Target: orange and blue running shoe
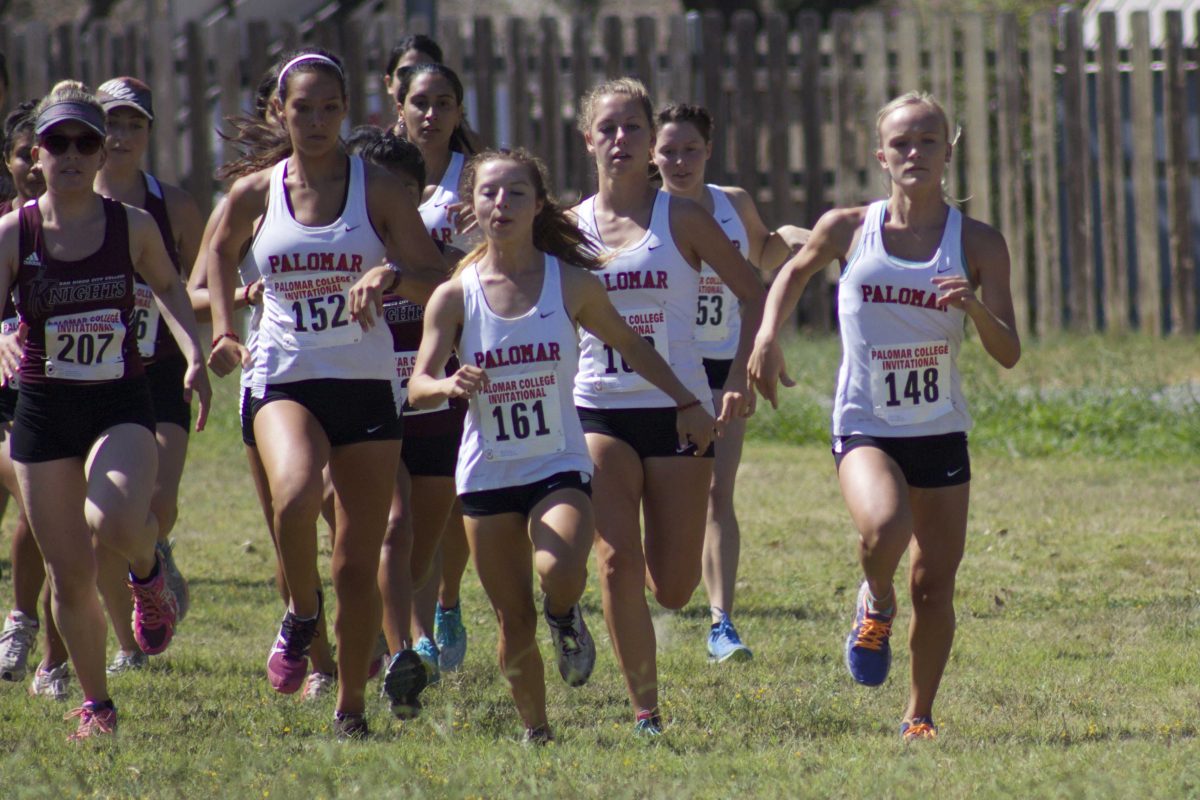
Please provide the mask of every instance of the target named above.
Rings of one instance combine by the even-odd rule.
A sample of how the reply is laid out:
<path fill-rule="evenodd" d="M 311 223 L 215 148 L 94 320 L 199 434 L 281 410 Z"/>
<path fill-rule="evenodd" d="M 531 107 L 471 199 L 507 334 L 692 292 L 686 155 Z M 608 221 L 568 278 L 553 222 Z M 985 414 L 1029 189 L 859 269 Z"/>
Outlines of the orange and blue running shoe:
<path fill-rule="evenodd" d="M 846 641 L 845 654 L 846 665 L 854 681 L 867 686 L 879 686 L 885 681 L 890 667 L 891 654 L 889 641 L 895 612 L 884 614 L 871 610 L 868 584 L 864 581 L 858 592 L 854 625 Z"/>
<path fill-rule="evenodd" d="M 910 719 L 905 720 L 901 723 L 900 730 L 901 739 L 906 742 L 921 740 L 932 740 L 937 738 L 937 729 L 931 716 L 915 716 Z"/>

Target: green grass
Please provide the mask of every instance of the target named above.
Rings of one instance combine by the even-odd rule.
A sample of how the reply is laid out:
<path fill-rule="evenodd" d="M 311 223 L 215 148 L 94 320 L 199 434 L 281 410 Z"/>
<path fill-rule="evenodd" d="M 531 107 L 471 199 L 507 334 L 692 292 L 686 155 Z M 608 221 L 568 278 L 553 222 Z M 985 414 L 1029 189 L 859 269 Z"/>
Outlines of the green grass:
<path fill-rule="evenodd" d="M 144 671 L 111 682 L 122 715 L 116 743 L 68 747 L 62 706 L 25 696 L 22 686 L 0 685 L 0 797 L 26 797 L 676 797 L 785 796 L 1180 797 L 1200 795 L 1200 568 L 1196 410 L 1183 388 L 1200 375 L 1200 354 L 1194 340 L 1082 339 L 1030 345 L 1016 371 L 989 367 L 975 343 L 964 350 L 965 387 L 978 423 L 972 436 L 974 484 L 968 548 L 958 583 L 959 632 L 936 712 L 943 736 L 934 744 L 904 748 L 895 737 L 907 686 L 906 613 L 897 622 L 893 677 L 878 691 L 853 686 L 841 662 L 841 646 L 857 581 L 853 535 L 828 456 L 826 407 L 838 359 L 836 342 L 795 343 L 788 359 L 799 382 L 778 418 L 767 409 L 756 421 L 738 486 L 744 541 L 736 620 L 756 659 L 746 666 L 710 667 L 704 658 L 705 604 L 702 589 L 681 613 L 655 612 L 667 735 L 651 746 L 632 739 L 629 708 L 602 623 L 594 575 L 584 600 L 601 652 L 590 684 L 569 691 L 548 668 L 548 707 L 560 741 L 544 751 L 518 745 L 519 724 L 494 662 L 495 622 L 472 575 L 465 580 L 465 610 L 471 641 L 465 670 L 425 694 L 426 712 L 412 724 L 391 721 L 382 701 L 370 708 L 375 738 L 366 744 L 337 745 L 329 738 L 332 702 L 308 706 L 269 691 L 263 664 L 280 612 L 270 577 L 272 554 L 244 467 L 230 383 L 223 384 L 212 429 L 194 440 L 178 530 L 178 558 L 192 581 L 193 609 L 171 649 Z M 0 598 L 11 598 L 11 567 L 4 558 Z"/>

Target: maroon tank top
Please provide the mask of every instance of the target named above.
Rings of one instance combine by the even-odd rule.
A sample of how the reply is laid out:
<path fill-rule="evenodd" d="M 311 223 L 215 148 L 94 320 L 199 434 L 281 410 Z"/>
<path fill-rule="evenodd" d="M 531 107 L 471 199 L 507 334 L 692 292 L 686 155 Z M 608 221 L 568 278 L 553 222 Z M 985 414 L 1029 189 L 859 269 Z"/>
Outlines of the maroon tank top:
<path fill-rule="evenodd" d="M 407 402 L 407 384 L 412 372 L 423 331 L 424 307 L 394 295 L 384 295 L 384 317 L 391 331 L 396 362 L 397 376 L 403 388 L 405 400 L 403 408 L 405 435 L 409 437 L 423 437 L 443 435 L 461 430 L 462 421 L 468 404 L 461 398 L 451 399 L 447 405 L 439 409 L 425 410 L 413 409 Z M 445 376 L 452 376 L 460 366 L 457 358 L 452 355 L 446 366 Z"/>
<path fill-rule="evenodd" d="M 14 297 L 20 320 L 29 327 L 21 366 L 22 383 L 99 383 L 138 377 L 144 373 L 134 334 L 134 270 L 130 255 L 129 222 L 123 204 L 104 197 L 105 233 L 100 249 L 78 261 L 60 261 L 50 257 L 45 246 L 40 207 L 36 202 L 20 208 L 20 262 L 14 284 Z"/>
<path fill-rule="evenodd" d="M 148 364 L 183 355 L 177 343 L 160 314 L 148 285 L 135 273 L 137 304 L 134 333 L 140 344 L 139 349 L 144 363 Z M 158 226 L 169 257 L 177 272 L 182 275 L 180 256 L 173 233 L 161 184 L 156 178 L 143 172 L 142 176 L 145 192 L 143 209 L 149 213 Z"/>

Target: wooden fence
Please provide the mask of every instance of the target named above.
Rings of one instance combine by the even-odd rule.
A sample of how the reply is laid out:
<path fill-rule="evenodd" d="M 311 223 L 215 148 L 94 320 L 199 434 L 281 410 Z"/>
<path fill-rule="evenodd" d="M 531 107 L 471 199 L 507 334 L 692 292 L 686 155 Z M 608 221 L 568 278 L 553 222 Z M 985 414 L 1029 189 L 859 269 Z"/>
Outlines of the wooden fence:
<path fill-rule="evenodd" d="M 715 114 L 718 138 L 709 178 L 751 189 L 768 224 L 812 224 L 825 208 L 882 197 L 886 190 L 873 159 L 875 111 L 892 96 L 915 87 L 934 91 L 963 129 L 948 187 L 967 212 L 1002 229 L 1012 252 L 1014 297 L 1023 331 L 1140 329 L 1158 333 L 1200 330 L 1200 287 L 1195 270 L 1200 244 L 1200 45 L 1184 40 L 1182 12 L 1166 12 L 1164 41 L 1152 47 L 1146 13 L 1131 15 L 1132 42 L 1118 44 L 1113 14 L 1100 15 L 1098 47 L 1085 48 L 1079 11 L 1036 16 L 1023 26 L 1011 15 L 918 16 L 871 11 L 834 14 L 827 27 L 811 12 L 795 19 L 738 13 L 728 26 L 719 14 L 634 19 L 442 19 L 434 32 L 419 18 L 407 29 L 434 33 L 468 88 L 468 117 L 486 141 L 524 144 L 547 159 L 560 194 L 589 193 L 593 169 L 575 127 L 576 100 L 594 81 L 628 73 L 643 78 L 657 99 L 705 103 Z M 172 32 L 165 23 L 112 20 L 49 29 L 37 22 L 0 27 L 0 46 L 10 55 L 13 99 L 41 95 L 57 78 L 79 77 L 93 85 L 112 75 L 140 74 L 154 86 L 157 117 L 152 167 L 162 178 L 186 185 L 207 208 L 217 188 L 213 166 L 230 154 L 213 133 L 221 118 L 248 108 L 256 79 L 280 50 L 304 42 L 317 42 L 344 54 L 351 81 L 351 121 L 389 121 L 393 112 L 378 75 L 391 45 L 406 29 L 392 16 L 347 15 L 305 25 L 228 18 Z M 805 299 L 806 317 L 818 327 L 830 326 L 830 287 L 816 285 Z"/>

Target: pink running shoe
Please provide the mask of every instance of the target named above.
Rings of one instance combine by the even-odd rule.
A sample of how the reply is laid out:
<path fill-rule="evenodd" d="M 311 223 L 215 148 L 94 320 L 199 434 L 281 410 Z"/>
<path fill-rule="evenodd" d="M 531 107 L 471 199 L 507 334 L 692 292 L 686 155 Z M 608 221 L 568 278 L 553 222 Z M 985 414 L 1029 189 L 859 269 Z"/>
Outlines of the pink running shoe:
<path fill-rule="evenodd" d="M 174 627 L 178 613 L 176 599 L 167 586 L 161 557 L 156 554 L 158 564 L 157 575 L 147 583 L 137 582 L 131 572 L 127 581 L 132 593 L 134 602 L 133 627 L 136 641 L 141 651 L 149 655 L 159 654 L 165 650 L 173 637 Z"/>
<path fill-rule="evenodd" d="M 292 694 L 299 690 L 304 683 L 308 673 L 308 654 L 311 643 L 316 633 L 319 615 L 311 619 L 303 619 L 296 616 L 289 610 L 284 617 L 276 640 L 270 652 L 267 664 L 268 676 L 272 687 L 275 691 L 285 694 Z"/>
<path fill-rule="evenodd" d="M 110 706 L 101 706 L 93 701 L 87 701 L 81 707 L 74 710 L 65 715 L 64 719 L 80 718 L 77 730 L 67 737 L 69 742 L 78 742 L 91 737 L 107 734 L 115 734 L 117 725 L 117 713 L 115 708 Z"/>

